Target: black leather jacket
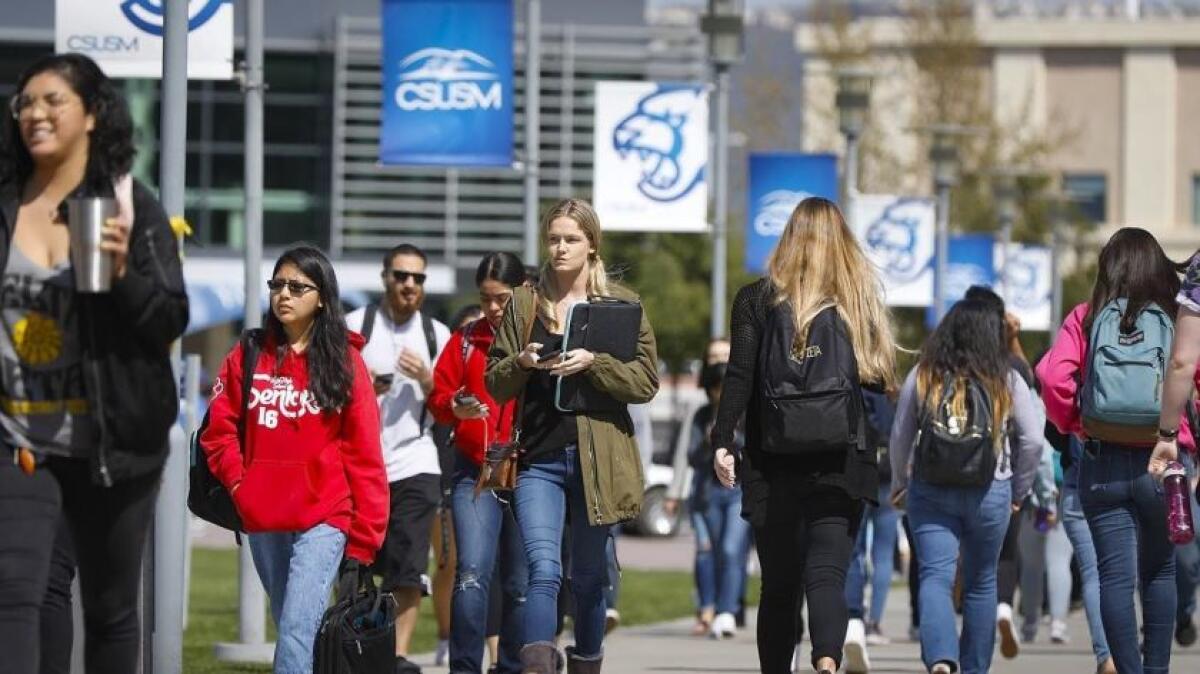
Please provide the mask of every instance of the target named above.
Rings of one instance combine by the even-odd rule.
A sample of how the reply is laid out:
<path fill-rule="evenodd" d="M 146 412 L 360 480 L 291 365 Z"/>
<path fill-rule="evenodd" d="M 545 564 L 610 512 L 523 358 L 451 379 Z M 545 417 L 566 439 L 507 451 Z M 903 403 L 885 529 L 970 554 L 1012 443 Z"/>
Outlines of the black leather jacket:
<path fill-rule="evenodd" d="M 163 208 L 145 186 L 135 181 L 133 192 L 135 220 L 132 227 L 126 273 L 107 293 L 78 295 L 87 399 L 100 425 L 100 442 L 92 460 L 93 481 L 108 486 L 120 480 L 160 470 L 166 461 L 168 432 L 178 415 L 178 393 L 170 359 L 171 345 L 186 329 L 189 312 L 177 242 Z M 20 189 L 13 183 L 0 184 L 0 259 L 6 267 L 20 200 Z"/>

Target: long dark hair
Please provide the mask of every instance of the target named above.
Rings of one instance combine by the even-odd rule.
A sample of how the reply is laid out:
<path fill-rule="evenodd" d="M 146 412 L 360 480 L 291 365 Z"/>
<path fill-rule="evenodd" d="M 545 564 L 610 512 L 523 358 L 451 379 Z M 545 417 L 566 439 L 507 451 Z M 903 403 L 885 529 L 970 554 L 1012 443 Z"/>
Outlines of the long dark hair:
<path fill-rule="evenodd" d="M 987 391 L 992 401 L 994 422 L 1000 424 L 1006 418 L 1012 403 L 1008 388 L 1009 363 L 1005 343 L 1005 327 L 1002 317 L 991 302 L 973 299 L 964 299 L 953 305 L 923 347 L 917 367 L 917 392 L 927 409 L 933 409 L 942 402 L 943 382 L 947 379 L 975 381 Z M 965 387 L 956 385 L 955 403 L 965 405 Z M 1000 433 L 996 433 L 997 442 L 1004 436 Z"/>
<path fill-rule="evenodd" d="M 1140 228 L 1126 227 L 1115 232 L 1100 252 L 1097 275 L 1083 325 L 1085 334 L 1089 334 L 1097 312 L 1114 299 L 1123 298 L 1127 299 L 1126 310 L 1120 328 L 1125 332 L 1133 331 L 1138 314 L 1150 303 L 1154 303 L 1174 318 L 1178 309 L 1176 298 L 1181 285 L 1179 273 L 1185 267 L 1170 260 L 1152 234 Z"/>
<path fill-rule="evenodd" d="M 348 329 L 341 306 L 336 275 L 328 259 L 318 248 L 301 243 L 290 248 L 279 256 L 272 273 L 272 278 L 284 264 L 291 263 L 317 286 L 322 307 L 316 313 L 310 342 L 306 352 L 309 383 L 309 390 L 318 405 L 326 412 L 338 411 L 348 403 L 354 373 L 349 355 Z M 276 364 L 282 363 L 289 347 L 283 325 L 271 310 L 266 318 L 266 330 L 276 343 Z"/>
<path fill-rule="evenodd" d="M 31 78 L 50 71 L 62 78 L 81 99 L 85 110 L 94 117 L 94 128 L 90 133 L 88 162 L 82 189 L 89 194 L 111 195 L 113 180 L 129 172 L 135 155 L 132 120 L 125 100 L 115 85 L 92 59 L 82 54 L 70 53 L 48 55 L 37 60 L 22 73 L 17 82 L 16 93 L 20 94 Z M 33 160 L 21 137 L 18 121 L 8 114 L 4 114 L 3 146 L 0 150 L 0 182 L 12 181 L 22 186 L 33 174 Z"/>
<path fill-rule="evenodd" d="M 518 287 L 525 283 L 527 278 L 525 267 L 519 257 L 509 252 L 492 252 L 484 256 L 476 269 L 475 282 L 477 287 L 487 280 L 496 280 L 512 288 Z"/>

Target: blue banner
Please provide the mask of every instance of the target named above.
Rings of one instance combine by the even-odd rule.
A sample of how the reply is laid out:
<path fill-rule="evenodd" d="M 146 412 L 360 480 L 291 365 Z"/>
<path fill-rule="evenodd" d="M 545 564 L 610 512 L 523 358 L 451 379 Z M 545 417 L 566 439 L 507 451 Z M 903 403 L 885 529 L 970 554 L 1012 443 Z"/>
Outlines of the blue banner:
<path fill-rule="evenodd" d="M 513 159 L 513 113 L 515 101 L 513 82 L 513 19 L 512 0 L 383 0 L 383 71 L 382 124 L 380 140 L 380 162 L 387 164 L 455 166 L 511 166 Z"/>
<path fill-rule="evenodd" d="M 943 287 L 944 306 L 947 310 L 963 297 L 967 289 L 974 285 L 991 287 L 995 284 L 996 276 L 994 267 L 995 245 L 994 238 L 989 234 L 964 234 L 951 236 L 947 246 L 949 250 L 946 281 Z M 926 326 L 932 328 L 939 322 L 935 316 L 936 306 L 929 306 L 926 315 Z"/>
<path fill-rule="evenodd" d="M 750 273 L 763 274 L 769 256 L 776 244 L 797 204 L 805 198 L 817 196 L 836 201 L 839 195 L 837 157 L 831 154 L 756 153 L 750 155 L 748 198 L 745 238 L 745 268 Z"/>

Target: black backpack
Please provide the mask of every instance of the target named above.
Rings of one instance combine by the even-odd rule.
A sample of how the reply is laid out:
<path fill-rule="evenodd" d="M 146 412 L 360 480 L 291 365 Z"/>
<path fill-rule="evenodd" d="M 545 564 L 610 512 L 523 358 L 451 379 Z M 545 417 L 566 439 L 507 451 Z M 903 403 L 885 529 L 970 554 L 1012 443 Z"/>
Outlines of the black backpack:
<path fill-rule="evenodd" d="M 199 439 L 208 427 L 210 410 L 191 437 L 190 450 L 191 462 L 189 474 L 189 490 L 187 504 L 192 513 L 201 519 L 239 534 L 244 530 L 242 522 L 228 490 L 211 471 Z M 263 330 L 246 330 L 241 337 L 243 353 L 242 402 L 237 429 L 239 443 L 244 444 L 247 409 Z"/>
<path fill-rule="evenodd" d="M 314 674 L 370 674 L 393 671 L 395 664 L 395 637 L 396 605 L 390 593 L 380 591 L 369 573 L 363 575 L 361 585 L 352 597 L 337 597 L 334 604 L 324 613 L 314 644 Z"/>
<path fill-rule="evenodd" d="M 929 410 L 922 404 L 921 419 L 916 443 L 913 470 L 914 477 L 930 485 L 956 487 L 980 487 L 989 485 L 994 479 L 997 460 L 994 441 L 994 422 L 990 395 L 979 383 L 970 378 L 959 380 L 965 383 L 965 417 L 954 414 L 951 403 L 956 387 L 954 378 L 948 378 L 943 384 L 941 401 L 935 410 Z"/>
<path fill-rule="evenodd" d="M 834 306 L 822 310 L 812 319 L 804 349 L 797 348 L 794 314 L 790 302 L 784 301 L 769 309 L 760 343 L 757 364 L 761 393 L 759 420 L 763 451 L 770 454 L 794 456 L 821 452 L 846 451 L 852 447 L 861 451 L 866 449 L 862 392 L 859 381 L 857 362 L 846 327 Z"/>

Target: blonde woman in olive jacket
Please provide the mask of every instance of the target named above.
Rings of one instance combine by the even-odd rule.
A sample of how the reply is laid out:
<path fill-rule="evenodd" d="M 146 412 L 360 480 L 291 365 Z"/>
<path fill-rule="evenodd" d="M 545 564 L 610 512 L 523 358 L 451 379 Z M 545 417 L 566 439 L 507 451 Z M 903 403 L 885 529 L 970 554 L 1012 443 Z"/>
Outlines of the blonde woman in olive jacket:
<path fill-rule="evenodd" d="M 562 413 L 553 404 L 557 377 L 584 376 L 599 390 L 626 404 L 651 401 L 658 388 L 655 340 L 648 321 L 643 314 L 636 359 L 623 363 L 611 355 L 577 348 L 539 363 L 538 354 L 560 349 L 566 313 L 572 305 L 598 295 L 637 299 L 631 292 L 609 283 L 599 253 L 601 233 L 596 213 L 586 201 L 569 198 L 552 207 L 542 222 L 548 257 L 537 291 L 523 287 L 515 291 L 489 354 L 485 380 L 489 391 L 500 405 L 525 395 L 521 417 L 523 457 L 514 497 L 515 511 L 524 542 L 530 575 L 526 602 L 522 661 L 525 674 L 555 674 L 560 657 L 554 645 L 559 590 L 562 582 L 561 543 L 568 508 L 571 514 L 572 587 L 575 599 L 575 646 L 567 649 L 570 674 L 591 674 L 600 672 L 606 608 L 603 591 L 606 580 L 605 547 L 610 525 L 638 516 L 645 488 L 641 461 L 628 412 Z"/>

